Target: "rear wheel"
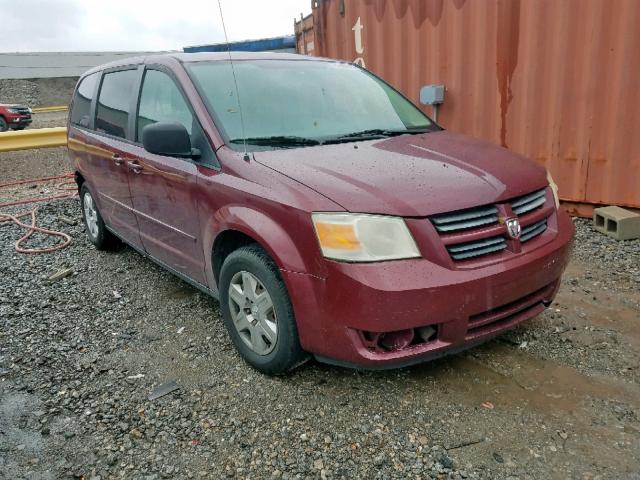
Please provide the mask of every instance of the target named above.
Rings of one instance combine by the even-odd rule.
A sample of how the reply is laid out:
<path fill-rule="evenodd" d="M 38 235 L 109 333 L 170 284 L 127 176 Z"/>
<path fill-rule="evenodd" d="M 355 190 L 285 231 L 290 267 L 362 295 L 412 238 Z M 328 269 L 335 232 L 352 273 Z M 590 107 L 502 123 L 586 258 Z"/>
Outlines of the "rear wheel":
<path fill-rule="evenodd" d="M 261 372 L 269 374 L 280 374 L 288 372 L 305 361 L 309 357 L 300 346 L 295 318 L 286 288 L 281 278 L 277 267 L 263 249 L 256 245 L 249 245 L 232 252 L 224 261 L 220 275 L 220 303 L 226 328 L 237 350 L 246 362 Z"/>
<path fill-rule="evenodd" d="M 82 213 L 88 238 L 95 246 L 99 250 L 106 250 L 111 248 L 118 243 L 117 239 L 111 232 L 107 230 L 94 199 L 93 195 L 85 184 L 83 184 L 80 192 Z"/>
<path fill-rule="evenodd" d="M 6 121 L 3 117 L 0 116 L 0 132 L 4 132 L 8 130 L 8 125 Z"/>

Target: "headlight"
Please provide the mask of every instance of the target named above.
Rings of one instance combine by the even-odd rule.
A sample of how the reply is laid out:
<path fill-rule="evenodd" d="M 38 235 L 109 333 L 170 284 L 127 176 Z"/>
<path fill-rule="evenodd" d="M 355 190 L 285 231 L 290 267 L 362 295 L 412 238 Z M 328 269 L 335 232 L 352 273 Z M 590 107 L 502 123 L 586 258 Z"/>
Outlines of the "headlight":
<path fill-rule="evenodd" d="M 560 203 L 559 202 L 558 189 L 557 185 L 554 181 L 549 171 L 547 171 L 547 178 L 549 185 L 552 190 L 555 202 L 556 208 L 559 208 Z"/>
<path fill-rule="evenodd" d="M 19 113 L 20 111 L 20 110 L 12 108 L 8 108 L 7 110 L 11 113 Z"/>
<path fill-rule="evenodd" d="M 339 213 L 312 213 L 312 219 L 321 248 L 324 256 L 331 259 L 354 262 L 371 262 L 385 260 L 414 258 L 420 257 L 420 253 L 410 232 L 403 218 L 378 215 Z"/>

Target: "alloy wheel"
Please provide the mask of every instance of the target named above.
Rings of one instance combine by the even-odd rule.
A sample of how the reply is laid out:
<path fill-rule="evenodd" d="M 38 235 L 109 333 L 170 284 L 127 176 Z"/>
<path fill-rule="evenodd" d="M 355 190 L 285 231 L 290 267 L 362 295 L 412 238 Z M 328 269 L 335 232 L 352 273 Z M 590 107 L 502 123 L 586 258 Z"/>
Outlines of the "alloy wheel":
<path fill-rule="evenodd" d="M 97 238 L 98 234 L 98 222 L 97 211 L 92 197 L 89 193 L 85 193 L 83 200 L 86 224 L 90 234 L 93 239 Z"/>
<path fill-rule="evenodd" d="M 273 302 L 268 292 L 260 280 L 250 272 L 244 271 L 239 271 L 232 277 L 228 293 L 228 300 L 232 321 L 242 341 L 254 352 L 259 355 L 267 355 L 275 348 L 277 340 L 277 321 Z"/>

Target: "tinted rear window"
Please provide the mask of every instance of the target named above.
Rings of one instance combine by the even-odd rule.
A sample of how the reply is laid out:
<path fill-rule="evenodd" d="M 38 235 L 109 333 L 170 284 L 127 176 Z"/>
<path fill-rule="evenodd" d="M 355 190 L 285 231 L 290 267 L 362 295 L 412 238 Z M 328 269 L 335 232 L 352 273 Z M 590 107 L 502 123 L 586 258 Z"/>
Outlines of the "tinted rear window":
<path fill-rule="evenodd" d="M 128 128 L 129 110 L 137 74 L 137 70 L 125 70 L 109 73 L 104 75 L 98 99 L 95 127 L 97 131 L 122 138 L 126 138 Z"/>
<path fill-rule="evenodd" d="M 70 115 L 70 120 L 71 124 L 84 127 L 89 127 L 90 123 L 90 113 L 91 105 L 95 91 L 96 84 L 98 77 L 98 73 L 97 72 L 84 78 L 81 82 L 74 97 L 72 108 Z"/>

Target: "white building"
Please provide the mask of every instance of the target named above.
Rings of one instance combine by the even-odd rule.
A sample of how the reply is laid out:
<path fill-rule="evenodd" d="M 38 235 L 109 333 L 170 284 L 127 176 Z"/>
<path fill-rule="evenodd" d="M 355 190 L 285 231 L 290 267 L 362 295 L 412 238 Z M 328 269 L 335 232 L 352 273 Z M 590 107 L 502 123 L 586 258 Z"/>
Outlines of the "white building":
<path fill-rule="evenodd" d="M 59 77 L 76 77 L 93 67 L 119 59 L 150 54 L 166 53 L 164 52 L 34 52 L 32 53 L 0 53 L 0 79 L 54 78 Z"/>

